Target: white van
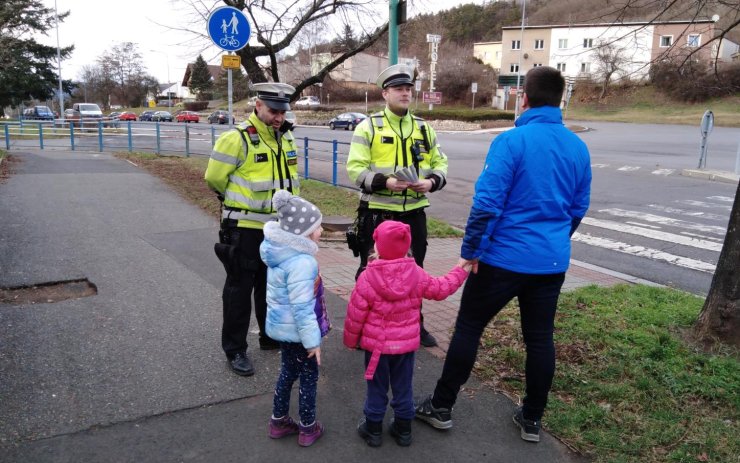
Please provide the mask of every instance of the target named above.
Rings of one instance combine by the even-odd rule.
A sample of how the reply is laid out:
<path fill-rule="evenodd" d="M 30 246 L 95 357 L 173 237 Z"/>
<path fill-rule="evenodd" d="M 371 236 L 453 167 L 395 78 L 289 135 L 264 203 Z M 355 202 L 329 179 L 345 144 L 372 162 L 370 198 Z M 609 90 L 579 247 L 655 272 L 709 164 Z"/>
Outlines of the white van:
<path fill-rule="evenodd" d="M 103 114 L 100 108 L 97 104 L 93 103 L 74 103 L 72 109 L 79 113 L 79 116 L 83 119 L 102 119 Z"/>

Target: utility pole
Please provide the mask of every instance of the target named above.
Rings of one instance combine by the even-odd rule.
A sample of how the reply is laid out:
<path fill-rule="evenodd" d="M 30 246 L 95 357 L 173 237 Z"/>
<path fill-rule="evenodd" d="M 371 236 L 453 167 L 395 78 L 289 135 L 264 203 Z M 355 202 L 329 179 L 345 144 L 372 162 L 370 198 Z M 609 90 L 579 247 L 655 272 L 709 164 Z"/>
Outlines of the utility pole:
<path fill-rule="evenodd" d="M 389 65 L 394 65 L 398 63 L 398 10 L 399 0 L 389 0 Z"/>
<path fill-rule="evenodd" d="M 58 72 L 59 73 L 58 80 L 59 90 L 58 88 L 59 110 L 59 118 L 64 119 L 64 99 L 62 81 L 62 76 L 61 59 L 59 39 L 59 24 L 58 15 L 57 4 L 56 0 L 55 0 L 54 4 L 55 8 L 56 28 L 57 50 Z"/>

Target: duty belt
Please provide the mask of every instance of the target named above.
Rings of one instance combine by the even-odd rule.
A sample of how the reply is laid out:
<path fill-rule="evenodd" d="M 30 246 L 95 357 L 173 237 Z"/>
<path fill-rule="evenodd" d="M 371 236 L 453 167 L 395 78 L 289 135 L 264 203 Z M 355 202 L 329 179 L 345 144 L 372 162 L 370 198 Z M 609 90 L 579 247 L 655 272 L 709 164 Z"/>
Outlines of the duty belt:
<path fill-rule="evenodd" d="M 265 223 L 277 220 L 276 214 L 251 212 L 251 211 L 240 209 L 224 206 L 222 213 L 222 219 L 241 220 L 250 220 Z"/>

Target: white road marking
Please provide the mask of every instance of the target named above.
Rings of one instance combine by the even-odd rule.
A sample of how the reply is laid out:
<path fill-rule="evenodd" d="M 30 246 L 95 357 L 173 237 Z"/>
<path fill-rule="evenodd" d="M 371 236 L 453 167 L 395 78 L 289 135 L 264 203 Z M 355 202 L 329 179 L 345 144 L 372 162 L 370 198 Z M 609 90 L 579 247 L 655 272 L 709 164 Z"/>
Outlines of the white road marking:
<path fill-rule="evenodd" d="M 592 166 L 590 167 L 595 168 L 602 168 L 609 167 L 609 164 L 605 164 L 595 163 L 590 165 Z"/>
<path fill-rule="evenodd" d="M 683 231 L 679 233 L 687 236 L 691 236 L 699 238 L 704 239 L 715 241 L 721 243 L 725 240 L 723 238 L 711 237 L 706 236 Z"/>
<path fill-rule="evenodd" d="M 725 202 L 734 202 L 734 199 L 730 197 L 718 196 L 709 196 L 711 197 L 707 197 L 707 199 L 712 199 Z"/>
<path fill-rule="evenodd" d="M 727 217 L 722 215 L 714 214 L 702 211 L 693 211 L 677 208 L 667 207 L 662 205 L 650 204 L 649 203 L 648 207 L 659 210 L 666 213 L 672 214 L 683 215 L 693 217 L 699 217 L 711 220 L 724 222 L 727 221 Z"/>
<path fill-rule="evenodd" d="M 658 223 L 665 225 L 673 226 L 690 230 L 716 234 L 724 236 L 726 229 L 725 227 L 713 226 L 700 224 L 667 217 L 644 213 L 635 211 L 631 211 L 615 208 L 598 210 L 600 212 L 619 217 L 631 218 L 653 223 Z"/>
<path fill-rule="evenodd" d="M 661 227 L 657 226 L 649 225 L 637 222 L 627 221 L 625 223 L 641 227 L 645 227 L 653 229 L 661 229 Z"/>
<path fill-rule="evenodd" d="M 675 202 L 682 204 L 699 207 L 710 208 L 716 208 L 725 210 L 729 211 L 731 210 L 731 206 L 709 203 L 700 201 L 692 200 L 678 200 Z"/>
<path fill-rule="evenodd" d="M 659 175 L 666 176 L 673 174 L 675 171 L 675 169 L 657 169 L 651 172 L 651 173 L 655 175 Z"/>
<path fill-rule="evenodd" d="M 716 267 L 715 265 L 694 259 L 678 256 L 654 249 L 633 245 L 604 238 L 596 237 L 576 232 L 572 237 L 572 240 L 586 244 L 627 254 L 667 262 L 682 267 L 707 273 L 713 273 Z"/>
<path fill-rule="evenodd" d="M 619 168 L 616 170 L 628 172 L 633 171 L 639 170 L 641 168 L 638 166 L 624 166 Z"/>
<path fill-rule="evenodd" d="M 721 244 L 700 239 L 683 236 L 676 234 L 659 231 L 628 225 L 624 225 L 618 222 L 613 221 L 596 219 L 585 217 L 582 221 L 583 224 L 634 235 L 642 236 L 646 238 L 653 239 L 706 250 L 720 252 L 722 248 Z"/>

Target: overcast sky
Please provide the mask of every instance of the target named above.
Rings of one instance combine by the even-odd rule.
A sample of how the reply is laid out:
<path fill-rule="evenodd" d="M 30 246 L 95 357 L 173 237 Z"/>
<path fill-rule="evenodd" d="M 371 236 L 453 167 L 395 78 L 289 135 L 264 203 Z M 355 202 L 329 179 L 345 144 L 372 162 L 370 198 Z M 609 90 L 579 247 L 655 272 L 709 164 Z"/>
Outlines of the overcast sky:
<path fill-rule="evenodd" d="M 137 42 L 148 71 L 163 83 L 168 81 L 173 82 L 181 80 L 187 63 L 194 60 L 201 47 L 193 44 L 182 45 L 190 36 L 183 32 L 174 31 L 160 25 L 176 26 L 187 23 L 192 17 L 188 15 L 189 7 L 174 8 L 171 0 L 126 0 L 122 1 L 104 0 L 56 0 L 58 12 L 70 11 L 70 15 L 59 26 L 59 42 L 61 46 L 74 45 L 75 49 L 70 59 L 62 62 L 62 76 L 66 79 L 77 79 L 83 66 L 95 64 L 96 59 L 115 45 L 124 42 Z M 430 13 L 469 3 L 483 4 L 487 0 L 409 0 L 408 16 L 412 17 L 420 13 Z M 220 49 L 211 47 L 202 54 L 206 60 L 213 64 L 220 63 Z M 38 39 L 44 43 L 56 46 L 56 29 L 51 29 L 47 35 Z M 47 7 L 54 8 L 55 0 L 42 0 Z M 382 3 L 378 1 L 380 9 L 387 13 L 387 6 L 382 10 Z M 203 19 L 203 32 L 207 25 Z"/>

